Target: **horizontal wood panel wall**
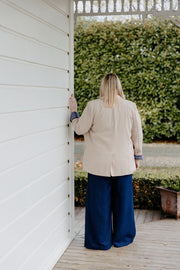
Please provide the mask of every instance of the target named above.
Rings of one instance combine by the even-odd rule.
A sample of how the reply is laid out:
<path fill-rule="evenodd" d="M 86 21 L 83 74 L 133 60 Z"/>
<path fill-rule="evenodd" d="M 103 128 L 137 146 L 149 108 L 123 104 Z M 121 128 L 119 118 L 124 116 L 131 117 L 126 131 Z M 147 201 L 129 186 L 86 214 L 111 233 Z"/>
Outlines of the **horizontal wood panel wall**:
<path fill-rule="evenodd" d="M 2 0 L 0 4 L 0 115 L 0 248 L 0 269 L 7 270 L 13 269 L 20 270 L 44 270 L 52 268 L 70 242 L 73 237 L 73 230 L 72 226 L 74 214 L 73 209 L 73 135 L 72 130 L 69 126 L 69 116 L 68 99 L 73 89 L 73 13 L 72 0 Z"/>

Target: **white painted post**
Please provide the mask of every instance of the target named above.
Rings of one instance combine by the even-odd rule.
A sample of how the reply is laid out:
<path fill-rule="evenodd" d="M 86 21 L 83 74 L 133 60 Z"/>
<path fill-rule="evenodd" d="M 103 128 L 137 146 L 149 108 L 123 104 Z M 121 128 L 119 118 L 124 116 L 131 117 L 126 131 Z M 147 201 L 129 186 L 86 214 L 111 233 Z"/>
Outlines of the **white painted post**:
<path fill-rule="evenodd" d="M 70 194 L 69 201 L 69 214 L 70 212 L 69 219 L 69 225 L 70 223 L 69 231 L 71 239 L 75 238 L 74 237 L 74 132 L 70 124 L 69 126 L 69 136 L 70 140 L 69 149 L 69 161 L 70 159 L 69 166 L 69 196 Z M 70 23 L 69 27 L 70 31 L 69 36 L 69 46 L 70 50 L 69 55 L 69 71 L 70 79 L 69 77 L 70 82 L 69 83 L 70 87 L 69 96 L 73 93 L 74 93 L 74 23 L 73 4 L 73 0 L 69 0 L 70 8 Z"/>

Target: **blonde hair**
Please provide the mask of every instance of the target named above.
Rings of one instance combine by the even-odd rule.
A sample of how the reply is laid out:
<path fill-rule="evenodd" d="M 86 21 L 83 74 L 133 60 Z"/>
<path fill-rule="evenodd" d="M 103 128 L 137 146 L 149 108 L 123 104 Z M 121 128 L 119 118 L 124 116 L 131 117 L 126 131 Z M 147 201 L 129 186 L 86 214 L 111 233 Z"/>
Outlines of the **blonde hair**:
<path fill-rule="evenodd" d="M 106 107 L 113 107 L 113 105 L 117 102 L 116 95 L 118 95 L 124 99 L 125 99 L 125 95 L 124 95 L 120 80 L 119 79 L 117 75 L 113 73 L 107 73 L 103 78 L 101 82 L 100 91 L 100 98 L 102 99 L 105 106 Z"/>

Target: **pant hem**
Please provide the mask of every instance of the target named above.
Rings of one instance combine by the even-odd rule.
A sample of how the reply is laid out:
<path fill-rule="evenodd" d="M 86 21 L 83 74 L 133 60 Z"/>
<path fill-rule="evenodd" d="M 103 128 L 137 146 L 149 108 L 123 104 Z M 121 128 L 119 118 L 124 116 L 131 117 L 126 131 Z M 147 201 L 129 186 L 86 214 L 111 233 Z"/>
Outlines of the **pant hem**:
<path fill-rule="evenodd" d="M 113 242 L 114 247 L 118 247 L 116 248 L 126 246 L 130 244 L 134 241 L 134 237 L 133 239 L 127 242 L 122 242 L 118 244 L 114 243 Z"/>
<path fill-rule="evenodd" d="M 112 243 L 110 246 L 106 247 L 91 247 L 87 245 L 84 245 L 84 247 L 88 249 L 99 250 L 108 250 L 112 247 Z"/>

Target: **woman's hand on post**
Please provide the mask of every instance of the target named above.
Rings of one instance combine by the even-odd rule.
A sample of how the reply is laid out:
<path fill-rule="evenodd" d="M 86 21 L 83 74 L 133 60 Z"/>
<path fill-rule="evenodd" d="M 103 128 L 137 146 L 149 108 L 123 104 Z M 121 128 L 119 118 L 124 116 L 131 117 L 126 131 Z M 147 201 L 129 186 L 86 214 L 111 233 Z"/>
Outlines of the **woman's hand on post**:
<path fill-rule="evenodd" d="M 136 170 L 137 169 L 139 168 L 139 160 L 135 159 Z"/>
<path fill-rule="evenodd" d="M 73 94 L 71 94 L 71 97 L 69 99 L 69 104 L 71 112 L 77 112 L 77 103 L 76 99 L 75 99 Z"/>

